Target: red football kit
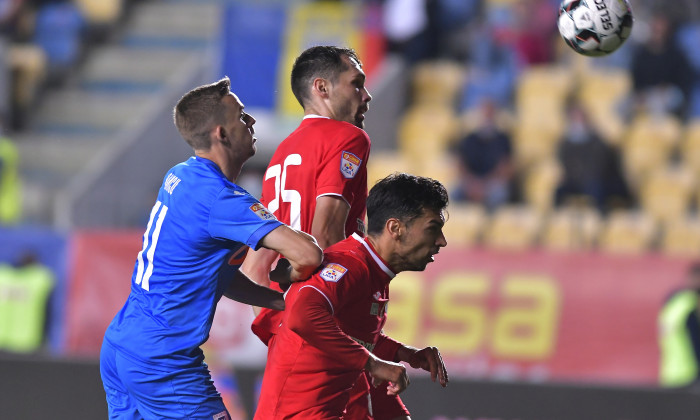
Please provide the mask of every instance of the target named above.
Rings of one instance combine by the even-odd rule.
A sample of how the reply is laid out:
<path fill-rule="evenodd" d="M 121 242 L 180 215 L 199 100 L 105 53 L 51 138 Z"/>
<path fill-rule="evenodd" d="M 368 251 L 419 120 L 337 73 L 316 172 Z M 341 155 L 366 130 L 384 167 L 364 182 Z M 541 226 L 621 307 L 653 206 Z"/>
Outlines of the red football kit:
<path fill-rule="evenodd" d="M 366 391 L 369 386 L 362 372 L 371 351 L 381 345 L 394 354 L 401 344 L 383 335 L 381 331 L 386 319 L 386 306 L 389 300 L 389 282 L 395 275 L 366 240 L 356 234 L 326 249 L 322 269 L 306 281 L 293 284 L 287 293 L 283 321 L 270 345 L 258 408 L 255 416 L 255 420 L 298 419 L 342 419 L 353 387 L 359 378 Z"/>
<path fill-rule="evenodd" d="M 370 150 L 370 140 L 365 131 L 349 123 L 318 116 L 306 116 L 296 130 L 280 143 L 272 157 L 264 176 L 261 201 L 281 221 L 296 229 L 311 233 L 317 198 L 324 195 L 335 195 L 343 198 L 350 206 L 345 228 L 346 238 L 355 233 L 364 236 L 365 232 L 364 221 L 366 212 L 367 182 L 367 161 Z M 386 386 L 371 390 L 376 419 L 388 419 L 409 414 L 398 396 L 386 396 Z M 347 420 L 372 420 L 366 379 L 360 379 L 352 393 L 346 416 Z M 283 313 L 263 307 L 251 325 L 252 330 L 265 344 L 269 345 L 281 322 Z M 394 346 L 379 345 L 375 351 L 376 356 L 386 360 L 393 360 L 395 356 Z M 280 290 L 276 283 L 271 283 L 270 287 Z"/>
<path fill-rule="evenodd" d="M 261 203 L 281 221 L 294 228 L 310 234 L 316 205 L 316 198 L 325 195 L 341 196 L 350 206 L 345 228 L 346 237 L 356 232 L 364 236 L 364 222 L 366 211 L 367 185 L 367 171 L 366 166 L 370 150 L 370 140 L 365 131 L 349 123 L 318 116 L 306 116 L 299 127 L 280 143 L 272 157 L 264 176 L 262 188 Z M 251 326 L 253 331 L 266 345 L 275 333 L 283 313 L 263 307 Z M 270 287 L 280 289 L 273 282 Z"/>

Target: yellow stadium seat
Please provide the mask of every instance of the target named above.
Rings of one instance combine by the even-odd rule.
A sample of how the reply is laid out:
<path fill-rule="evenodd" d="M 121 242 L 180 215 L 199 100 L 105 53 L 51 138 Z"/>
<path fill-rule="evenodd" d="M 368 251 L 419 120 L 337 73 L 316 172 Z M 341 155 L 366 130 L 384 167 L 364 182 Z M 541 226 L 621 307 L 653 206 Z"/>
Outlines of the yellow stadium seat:
<path fill-rule="evenodd" d="M 674 256 L 695 258 L 700 257 L 700 219 L 696 216 L 687 216 L 675 220 L 665 226 L 662 236 L 661 245 L 661 249 L 664 254 Z"/>
<path fill-rule="evenodd" d="M 536 242 L 542 222 L 542 216 L 529 206 L 519 205 L 507 205 L 499 208 L 494 212 L 484 234 L 484 243 L 491 248 L 505 250 L 524 250 L 533 246 Z"/>
<path fill-rule="evenodd" d="M 413 99 L 413 104 L 438 105 L 444 105 L 453 106 L 459 93 L 462 91 L 462 87 L 466 76 L 466 70 L 463 65 L 454 61 L 442 60 L 434 60 L 416 64 L 412 75 Z"/>
<path fill-rule="evenodd" d="M 530 167 L 540 162 L 556 158 L 557 147 L 561 137 L 561 127 L 554 126 L 546 127 L 536 127 L 524 125 L 517 123 L 513 130 L 512 143 L 514 164 L 518 170 L 526 170 Z"/>
<path fill-rule="evenodd" d="M 539 163 L 528 169 L 524 175 L 523 188 L 523 194 L 526 203 L 536 210 L 542 213 L 546 213 L 553 207 L 554 201 L 555 191 L 560 181 L 562 174 L 562 169 L 558 161 L 550 158 Z"/>
<path fill-rule="evenodd" d="M 550 96 L 559 97 L 562 101 L 567 97 L 573 86 L 573 80 L 571 76 L 571 72 L 564 66 L 550 65 L 539 65 L 530 67 L 524 70 L 520 76 L 516 90 L 516 101 L 520 100 L 525 96 L 531 95 Z"/>
<path fill-rule="evenodd" d="M 419 161 L 443 155 L 455 140 L 458 124 L 453 108 L 446 105 L 417 105 L 411 107 L 402 117 L 399 125 L 397 142 L 400 153 L 411 159 Z"/>
<path fill-rule="evenodd" d="M 367 164 L 367 175 L 368 187 L 371 188 L 376 182 L 394 172 L 402 172 L 416 174 L 416 170 L 412 162 L 402 156 L 398 152 L 392 151 L 373 151 L 371 154 Z"/>
<path fill-rule="evenodd" d="M 651 216 L 641 211 L 623 210 L 617 210 L 607 216 L 605 221 L 598 241 L 599 249 L 605 252 L 616 254 L 640 254 L 650 250 L 657 232 L 657 224 Z"/>
<path fill-rule="evenodd" d="M 669 161 L 671 154 L 679 141 L 681 130 L 681 122 L 673 116 L 655 116 L 643 114 L 635 118 L 631 124 L 622 145 L 623 163 L 629 181 L 635 186 L 639 186 L 644 177 L 653 169 L 664 165 Z"/>
<path fill-rule="evenodd" d="M 639 190 L 640 202 L 642 209 L 661 223 L 666 223 L 686 216 L 690 209 L 692 195 L 695 182 L 693 172 L 685 165 L 667 165 L 651 171 L 643 181 Z"/>
<path fill-rule="evenodd" d="M 542 246 L 547 249 L 557 251 L 569 251 L 590 250 L 595 248 L 602 224 L 602 219 L 600 213 L 594 207 L 578 206 L 568 206 L 556 210 L 550 214 L 543 229 L 541 241 Z"/>
<path fill-rule="evenodd" d="M 74 2 L 79 8 L 81 12 L 88 22 L 92 24 L 104 25 L 105 24 L 112 24 L 116 22 L 122 14 L 123 10 L 123 0 L 74 0 Z"/>
<path fill-rule="evenodd" d="M 592 68 L 581 74 L 579 98 L 586 108 L 592 123 L 598 130 L 605 140 L 617 145 L 621 141 L 625 126 L 622 117 L 617 109 L 621 102 L 625 100 L 629 93 L 631 86 L 631 76 L 627 70 L 608 68 L 604 69 Z"/>
<path fill-rule="evenodd" d="M 485 226 L 488 220 L 488 215 L 484 207 L 478 204 L 472 203 L 450 203 L 447 210 L 448 214 L 448 218 L 445 225 L 444 232 L 449 245 L 466 246 L 472 246 L 479 243 Z"/>

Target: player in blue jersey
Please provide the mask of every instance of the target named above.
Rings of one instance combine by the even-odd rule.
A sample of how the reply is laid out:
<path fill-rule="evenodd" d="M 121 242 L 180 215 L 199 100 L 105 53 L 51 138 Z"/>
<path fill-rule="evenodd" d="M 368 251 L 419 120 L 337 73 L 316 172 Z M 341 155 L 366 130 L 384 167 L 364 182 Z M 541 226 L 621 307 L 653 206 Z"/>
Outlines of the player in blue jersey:
<path fill-rule="evenodd" d="M 231 419 L 212 381 L 200 346 L 207 340 L 218 300 L 223 295 L 247 304 L 284 309 L 282 294 L 253 283 L 238 270 L 248 248 L 266 247 L 284 255 L 292 267 L 284 273 L 295 279 L 305 279 L 321 264 L 322 252 L 313 239 L 284 225 L 253 197 L 234 183 L 245 161 L 255 153 L 254 118 L 245 112 L 243 104 L 230 90 L 229 78 L 225 78 L 215 83 L 198 87 L 185 94 L 176 105 L 174 112 L 175 125 L 183 138 L 194 150 L 194 156 L 170 169 L 165 176 L 143 237 L 143 246 L 137 257 L 132 277 L 129 297 L 106 331 L 100 357 L 100 369 L 111 419 Z"/>

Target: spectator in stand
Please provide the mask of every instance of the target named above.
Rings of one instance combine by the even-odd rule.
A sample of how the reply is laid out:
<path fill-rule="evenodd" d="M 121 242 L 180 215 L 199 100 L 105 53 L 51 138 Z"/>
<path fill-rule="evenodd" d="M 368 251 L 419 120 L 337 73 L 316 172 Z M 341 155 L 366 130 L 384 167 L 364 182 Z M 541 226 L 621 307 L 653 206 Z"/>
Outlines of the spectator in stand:
<path fill-rule="evenodd" d="M 562 179 L 555 192 L 555 201 L 557 205 L 565 204 L 569 199 L 584 197 L 589 199 L 602 213 L 608 210 L 613 197 L 625 198 L 627 194 L 627 189 L 620 166 L 620 159 L 616 150 L 602 139 L 590 122 L 584 107 L 576 101 L 571 101 L 567 106 L 567 129 L 559 144 L 558 157 L 564 171 Z"/>
<path fill-rule="evenodd" d="M 659 369 L 659 384 L 666 387 L 700 387 L 700 314 L 699 310 L 700 298 L 700 263 L 693 263 L 688 271 L 687 285 L 681 289 L 674 292 L 664 303 L 658 316 L 660 358 Z"/>
<path fill-rule="evenodd" d="M 693 70 L 686 56 L 674 41 L 675 25 L 666 15 L 657 13 L 653 15 L 649 24 L 648 38 L 645 43 L 640 44 L 633 54 L 631 64 L 631 71 L 633 83 L 633 99 L 636 107 L 649 112 L 665 114 L 671 113 L 685 118 L 694 77 Z"/>
<path fill-rule="evenodd" d="M 16 266 L 0 265 L 0 349 L 18 353 L 25 353 L 40 350 L 45 338 L 45 324 L 49 298 L 55 283 L 55 276 L 49 269 L 39 262 L 34 252 L 26 252 Z"/>
<path fill-rule="evenodd" d="M 479 106 L 487 98 L 501 107 L 508 107 L 512 105 L 513 94 L 520 68 L 520 64 L 511 33 L 507 26 L 508 22 L 500 22 L 497 14 L 492 18 L 494 22 L 488 24 L 477 30 L 471 42 L 469 65 L 469 73 L 464 87 L 460 106 L 461 110 L 469 110 Z"/>
<path fill-rule="evenodd" d="M 16 224 L 20 220 L 21 214 L 21 205 L 20 186 L 18 165 L 19 155 L 16 147 L 8 137 L 4 136 L 2 121 L 0 118 L 0 225 Z"/>
<path fill-rule="evenodd" d="M 498 127 L 496 119 L 497 109 L 493 101 L 487 99 L 481 104 L 479 126 L 472 132 L 466 135 L 457 145 L 458 149 L 460 175 L 457 190 L 452 196 L 455 201 L 468 201 L 481 203 L 491 210 L 508 201 L 511 196 L 511 186 L 513 174 L 511 139 L 509 134 Z"/>

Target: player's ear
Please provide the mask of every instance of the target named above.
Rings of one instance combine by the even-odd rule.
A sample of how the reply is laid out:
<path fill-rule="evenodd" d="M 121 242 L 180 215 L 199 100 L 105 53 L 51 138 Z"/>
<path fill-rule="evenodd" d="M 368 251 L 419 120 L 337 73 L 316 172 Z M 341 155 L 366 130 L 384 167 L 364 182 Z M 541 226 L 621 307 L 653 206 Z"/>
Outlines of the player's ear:
<path fill-rule="evenodd" d="M 404 229 L 401 223 L 398 219 L 394 218 L 389 218 L 384 226 L 394 240 L 399 240 L 401 236 Z"/>
<path fill-rule="evenodd" d="M 315 80 L 314 78 L 312 89 L 323 98 L 327 98 L 329 94 L 329 84 L 328 80 L 321 78 L 316 78 Z"/>

